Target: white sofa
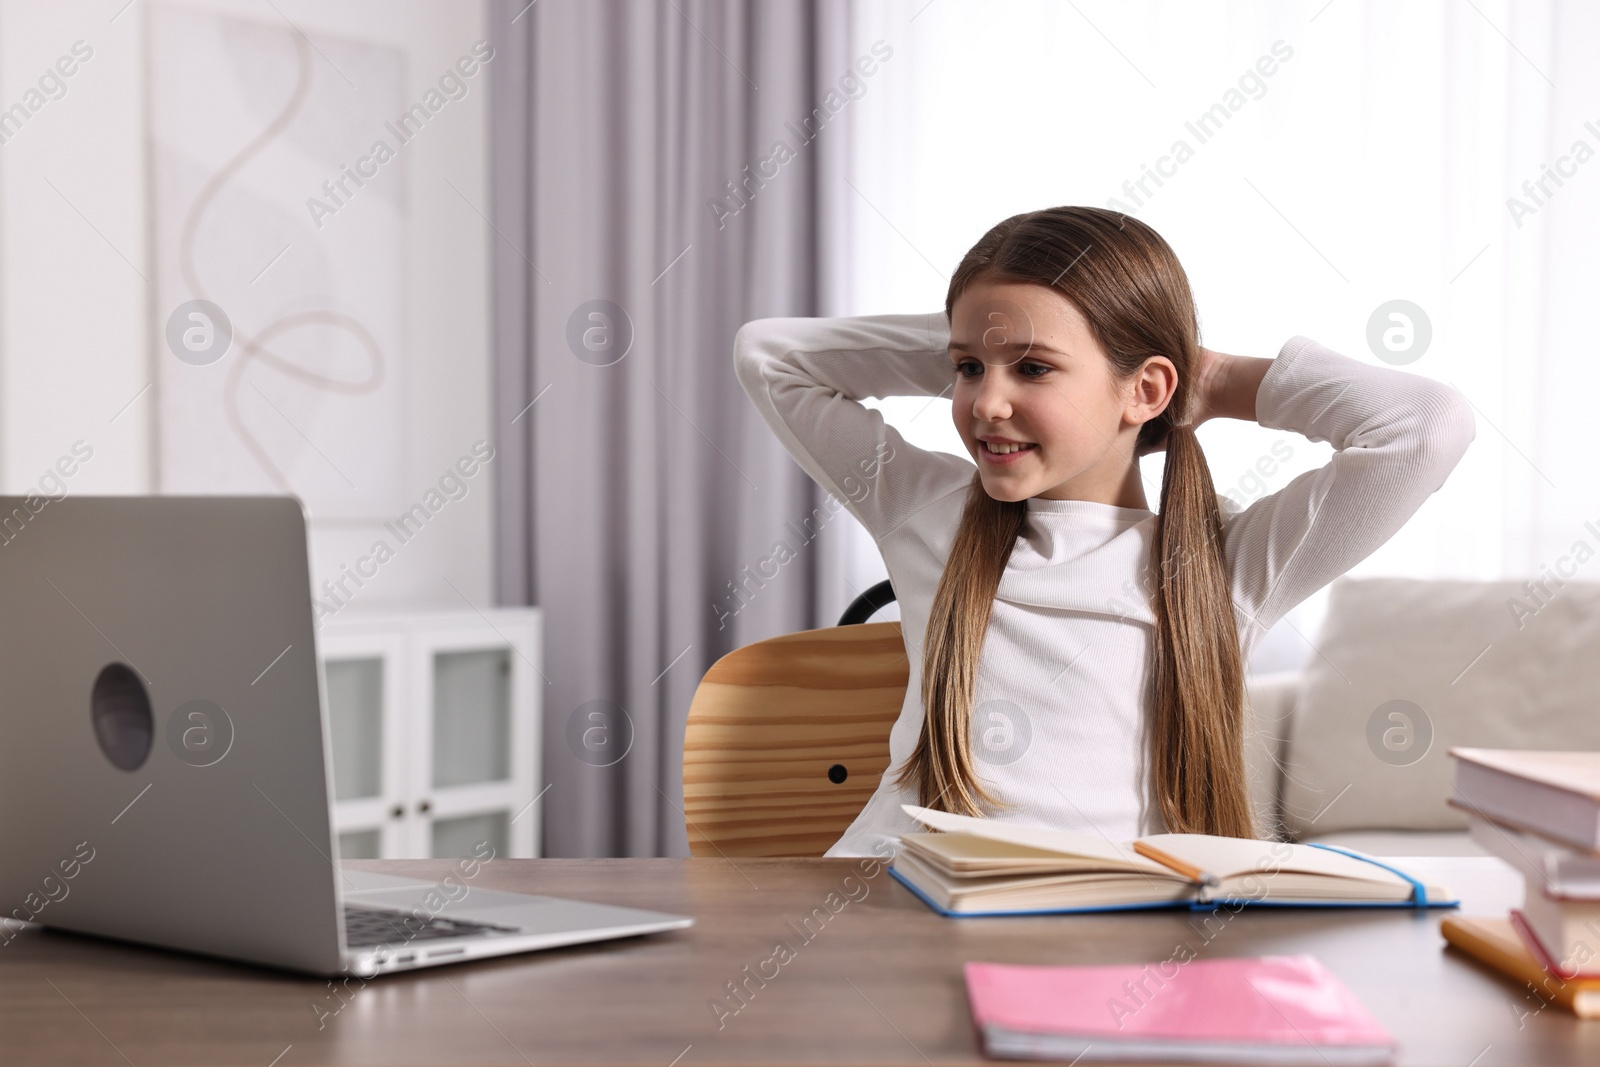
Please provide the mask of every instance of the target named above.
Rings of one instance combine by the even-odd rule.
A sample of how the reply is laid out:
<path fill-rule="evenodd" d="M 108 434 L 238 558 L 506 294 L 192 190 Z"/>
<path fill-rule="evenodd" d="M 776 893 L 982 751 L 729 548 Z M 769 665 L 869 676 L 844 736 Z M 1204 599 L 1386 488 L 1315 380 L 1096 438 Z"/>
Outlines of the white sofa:
<path fill-rule="evenodd" d="M 1600 749 L 1600 582 L 1549 581 L 1546 594 L 1517 580 L 1489 582 L 1345 577 L 1330 586 L 1328 611 L 1304 670 L 1251 676 L 1248 680 L 1247 763 L 1254 807 L 1262 826 L 1279 839 L 1339 844 L 1379 855 L 1483 855 L 1468 836 L 1465 814 L 1445 804 L 1453 778 L 1451 745 L 1536 749 Z"/>

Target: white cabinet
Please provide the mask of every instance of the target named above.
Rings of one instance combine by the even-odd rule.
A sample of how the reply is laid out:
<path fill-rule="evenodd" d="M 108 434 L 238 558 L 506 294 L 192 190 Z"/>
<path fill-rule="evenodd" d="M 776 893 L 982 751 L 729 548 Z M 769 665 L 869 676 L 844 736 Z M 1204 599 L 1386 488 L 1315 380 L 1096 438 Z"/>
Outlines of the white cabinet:
<path fill-rule="evenodd" d="M 537 607 L 473 612 L 342 613 L 321 623 L 318 640 L 330 726 L 335 794 L 335 828 L 343 858 L 467 857 L 485 840 L 502 856 L 539 856 L 541 672 L 540 616 Z"/>

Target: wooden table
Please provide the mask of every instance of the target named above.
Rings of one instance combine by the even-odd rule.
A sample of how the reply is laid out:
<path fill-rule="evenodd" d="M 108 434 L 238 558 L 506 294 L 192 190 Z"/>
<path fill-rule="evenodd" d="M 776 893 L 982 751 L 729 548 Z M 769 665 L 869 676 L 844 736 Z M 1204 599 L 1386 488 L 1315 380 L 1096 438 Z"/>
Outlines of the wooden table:
<path fill-rule="evenodd" d="M 1401 1063 L 1462 1066 L 1600 1064 L 1600 1021 L 1583 1023 L 1445 949 L 1437 924 L 1454 911 L 1245 909 L 1204 922 L 1202 912 L 949 920 L 935 914 L 881 870 L 867 879 L 852 860 L 549 859 L 493 861 L 475 879 L 485 886 L 629 904 L 694 915 L 699 922 L 688 930 L 388 976 L 336 990 L 328 982 L 213 960 L 31 928 L 0 949 L 0 1063 L 38 1065 L 279 1064 L 641 1064 L 663 1067 L 718 1063 L 944 1065 L 982 1060 L 966 1004 L 960 966 L 966 960 L 1040 963 L 1163 962 L 1186 941 L 1197 957 L 1309 952 L 1321 958 L 1401 1041 Z M 1500 914 L 1520 901 L 1521 881 L 1496 859 L 1402 860 L 1425 880 L 1450 887 L 1463 900 L 1462 914 Z M 453 861 L 354 861 L 351 866 L 428 878 L 443 876 Z M 728 990 L 751 975 L 742 1004 Z"/>

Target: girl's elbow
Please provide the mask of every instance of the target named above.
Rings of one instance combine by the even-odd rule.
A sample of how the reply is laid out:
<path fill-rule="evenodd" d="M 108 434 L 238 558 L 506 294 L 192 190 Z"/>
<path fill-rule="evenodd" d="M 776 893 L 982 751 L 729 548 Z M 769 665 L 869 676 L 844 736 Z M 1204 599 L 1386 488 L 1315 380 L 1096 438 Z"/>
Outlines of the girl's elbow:
<path fill-rule="evenodd" d="M 746 322 L 737 329 L 733 342 L 733 361 L 736 374 L 741 382 L 748 383 L 759 377 L 759 368 L 765 358 L 766 320 L 757 319 Z"/>
<path fill-rule="evenodd" d="M 1476 424 L 1474 408 L 1464 395 L 1458 391 L 1452 390 L 1455 400 L 1452 408 L 1453 416 L 1452 422 L 1460 452 L 1464 453 L 1476 436 Z"/>
<path fill-rule="evenodd" d="M 757 319 L 745 322 L 737 329 L 733 342 L 733 352 L 736 363 L 741 361 L 753 354 L 758 344 L 762 320 Z"/>
<path fill-rule="evenodd" d="M 789 344 L 785 331 L 786 319 L 769 317 L 750 320 L 742 324 L 735 333 L 733 344 L 734 362 L 736 367 L 754 368 L 782 357 Z"/>
<path fill-rule="evenodd" d="M 1451 386 L 1443 386 L 1434 419 L 1430 420 L 1435 426 L 1435 448 L 1442 461 L 1453 467 L 1459 462 L 1476 436 L 1476 421 L 1473 406 L 1463 393 Z"/>

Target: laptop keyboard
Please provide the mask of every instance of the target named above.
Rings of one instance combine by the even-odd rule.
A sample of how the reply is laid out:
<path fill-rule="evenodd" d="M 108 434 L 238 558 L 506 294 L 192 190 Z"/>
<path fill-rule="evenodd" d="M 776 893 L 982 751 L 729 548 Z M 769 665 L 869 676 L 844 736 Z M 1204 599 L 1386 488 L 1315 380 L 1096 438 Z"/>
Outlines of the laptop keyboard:
<path fill-rule="evenodd" d="M 519 933 L 519 928 L 466 920 L 421 916 L 395 909 L 369 907 L 344 903 L 345 942 L 349 948 L 364 948 L 383 944 L 402 943 L 452 937 L 489 936 L 505 933 Z"/>

